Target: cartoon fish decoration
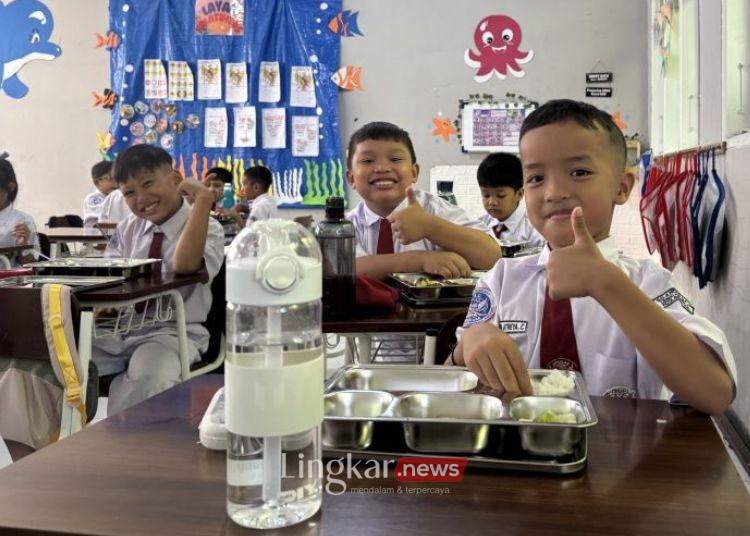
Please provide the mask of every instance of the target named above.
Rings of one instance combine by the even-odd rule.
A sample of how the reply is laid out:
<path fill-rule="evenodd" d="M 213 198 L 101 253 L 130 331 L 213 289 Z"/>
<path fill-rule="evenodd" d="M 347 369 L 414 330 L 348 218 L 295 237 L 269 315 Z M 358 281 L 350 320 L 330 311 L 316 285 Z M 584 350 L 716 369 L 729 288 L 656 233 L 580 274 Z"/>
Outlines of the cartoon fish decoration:
<path fill-rule="evenodd" d="M 104 91 L 103 95 L 93 91 L 91 92 L 93 97 L 93 106 L 97 107 L 101 106 L 102 108 L 109 109 L 113 109 L 119 97 L 115 92 L 107 88 Z"/>
<path fill-rule="evenodd" d="M 110 50 L 116 49 L 119 45 L 119 36 L 116 32 L 112 31 L 107 33 L 106 37 L 98 33 L 95 34 L 96 38 L 96 44 L 95 48 L 98 49 L 104 47 Z"/>
<path fill-rule="evenodd" d="M 361 76 L 363 67 L 357 67 L 349 65 L 345 65 L 338 70 L 331 76 L 331 79 L 336 85 L 345 90 L 352 90 L 354 89 L 363 90 L 361 82 Z"/>
<path fill-rule="evenodd" d="M 357 17 L 358 19 L 359 12 L 353 12 L 349 10 L 344 10 L 339 13 L 329 21 L 328 28 L 332 33 L 341 35 L 342 37 L 359 36 L 364 36 L 358 27 Z"/>

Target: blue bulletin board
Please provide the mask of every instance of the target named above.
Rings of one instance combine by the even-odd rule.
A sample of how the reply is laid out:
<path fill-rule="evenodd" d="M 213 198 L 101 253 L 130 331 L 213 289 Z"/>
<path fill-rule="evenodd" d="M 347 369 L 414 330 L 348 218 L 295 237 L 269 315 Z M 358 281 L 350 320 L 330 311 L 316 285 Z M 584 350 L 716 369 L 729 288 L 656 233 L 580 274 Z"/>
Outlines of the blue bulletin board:
<path fill-rule="evenodd" d="M 330 78 L 339 69 L 340 35 L 329 30 L 329 22 L 341 12 L 341 0 L 321 2 L 308 0 L 110 0 L 110 30 L 119 36 L 119 45 L 111 49 L 111 91 L 116 94 L 110 126 L 114 144 L 110 150 L 112 156 L 137 142 L 163 146 L 174 158 L 176 168 L 187 178 L 201 180 L 209 168 L 218 165 L 232 170 L 237 188 L 244 169 L 254 165 L 266 165 L 274 175 L 273 194 L 282 208 L 321 207 L 329 195 L 346 196 L 344 169 L 338 123 L 338 88 Z M 256 146 L 239 148 L 234 142 L 235 111 L 239 107 L 254 107 Z M 199 99 L 199 60 L 218 60 L 221 68 L 212 74 L 221 81 L 220 99 Z M 245 103 L 228 103 L 226 63 L 245 64 L 248 97 Z M 261 73 L 261 62 L 278 62 L 279 102 L 260 102 L 260 75 L 267 82 L 266 72 Z M 215 129 L 207 137 L 205 132 L 207 109 L 213 118 L 217 107 L 226 109 L 226 123 L 220 118 L 218 125 L 226 125 L 226 147 L 205 147 L 208 139 L 216 146 Z M 314 100 L 308 90 L 308 101 L 302 107 L 298 97 L 292 106 L 293 86 L 300 72 L 313 74 Z M 268 117 L 276 113 L 276 130 L 270 130 L 271 121 L 266 122 L 267 132 L 276 134 L 276 149 L 264 144 L 264 119 L 267 108 L 285 109 L 285 116 L 280 122 L 277 111 L 268 112 Z M 177 85 L 177 72 L 188 84 L 192 82 L 193 100 L 182 100 L 190 93 Z M 294 119 L 301 116 L 317 117 L 317 156 L 314 148 L 315 120 Z M 292 126 L 307 124 L 306 141 L 299 128 L 295 137 Z M 146 79 L 149 84 L 150 98 L 146 98 Z M 170 62 L 185 62 L 174 68 Z M 282 125 L 286 134 L 278 132 Z"/>

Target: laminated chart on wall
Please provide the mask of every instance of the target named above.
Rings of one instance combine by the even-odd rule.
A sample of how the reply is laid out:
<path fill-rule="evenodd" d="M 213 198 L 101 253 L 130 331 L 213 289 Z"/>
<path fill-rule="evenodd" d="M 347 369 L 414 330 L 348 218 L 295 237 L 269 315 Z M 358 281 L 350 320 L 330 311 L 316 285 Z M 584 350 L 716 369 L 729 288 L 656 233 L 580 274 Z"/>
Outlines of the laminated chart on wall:
<path fill-rule="evenodd" d="M 120 44 L 111 54 L 111 90 L 119 96 L 112 112 L 110 130 L 114 136 L 110 157 L 137 143 L 148 143 L 165 148 L 174 157 L 176 167 L 185 177 L 201 181 L 209 167 L 221 166 L 232 170 L 237 190 L 244 168 L 265 164 L 273 173 L 273 193 L 283 207 L 320 207 L 330 195 L 346 195 L 343 154 L 339 137 L 338 112 L 339 87 L 331 79 L 340 67 L 339 51 L 341 35 L 326 27 L 341 11 L 343 1 L 277 0 L 218 0 L 199 3 L 195 0 L 110 0 L 110 28 L 120 36 Z M 205 13 L 206 20 L 196 21 L 196 13 Z"/>

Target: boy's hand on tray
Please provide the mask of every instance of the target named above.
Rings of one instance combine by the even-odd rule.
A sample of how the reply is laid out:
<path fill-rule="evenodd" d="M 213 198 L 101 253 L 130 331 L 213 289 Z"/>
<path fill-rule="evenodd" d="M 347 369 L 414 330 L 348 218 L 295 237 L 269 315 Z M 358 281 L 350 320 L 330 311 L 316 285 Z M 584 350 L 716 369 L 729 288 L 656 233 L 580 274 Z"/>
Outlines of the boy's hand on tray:
<path fill-rule="evenodd" d="M 468 369 L 477 374 L 481 382 L 500 392 L 500 396 L 505 403 L 518 396 L 525 395 L 533 395 L 533 389 L 524 360 L 515 341 L 492 323 L 483 323 L 470 327 L 463 332 L 461 339 L 463 346 L 463 358 Z"/>
<path fill-rule="evenodd" d="M 420 205 L 412 188 L 410 187 L 406 189 L 407 204 L 406 208 L 392 214 L 387 219 L 391 223 L 393 235 L 403 244 L 407 245 L 427 237 L 432 220 L 434 217 L 425 211 Z"/>
<path fill-rule="evenodd" d="M 441 276 L 447 278 L 467 277 L 471 275 L 471 268 L 466 260 L 458 254 L 451 252 L 441 251 L 424 252 L 424 259 L 422 269 L 424 273 Z"/>

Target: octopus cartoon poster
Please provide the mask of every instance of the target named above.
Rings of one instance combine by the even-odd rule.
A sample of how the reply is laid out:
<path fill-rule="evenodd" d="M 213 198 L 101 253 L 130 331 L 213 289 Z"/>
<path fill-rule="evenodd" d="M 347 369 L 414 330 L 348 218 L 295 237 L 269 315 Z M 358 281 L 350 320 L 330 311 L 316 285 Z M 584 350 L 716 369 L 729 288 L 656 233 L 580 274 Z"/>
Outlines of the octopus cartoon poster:
<path fill-rule="evenodd" d="M 331 31 L 328 23 L 342 12 L 342 0 L 242 0 L 244 33 L 221 38 L 211 34 L 224 32 L 217 24 L 200 28 L 201 35 L 196 35 L 196 0 L 109 0 L 109 30 L 120 36 L 120 45 L 108 53 L 110 59 L 109 88 L 119 96 L 111 112 L 109 126 L 112 144 L 103 149 L 111 159 L 135 143 L 145 143 L 165 148 L 173 159 L 176 170 L 186 178 L 201 181 L 210 167 L 221 166 L 232 171 L 235 187 L 239 187 L 244 169 L 262 164 L 272 170 L 273 195 L 281 207 L 308 209 L 322 207 L 330 195 L 348 196 L 338 114 L 339 87 L 330 79 L 341 66 L 340 47 L 343 31 Z M 309 114 L 318 118 L 317 156 L 293 156 L 297 149 L 311 149 L 313 144 L 293 147 L 292 117 Z M 144 99 L 144 58 L 160 59 L 168 73 L 167 99 Z M 226 2 L 200 3 L 207 8 L 199 15 L 226 20 Z M 245 64 L 247 99 L 239 82 L 233 91 L 235 74 L 226 64 Z M 293 66 L 311 67 L 300 71 L 297 77 L 299 93 L 293 94 Z M 40 0 L 0 1 L 8 6 L 38 4 Z M 280 109 L 282 117 L 264 117 L 264 108 Z M 314 87 L 314 108 L 293 106 L 290 102 L 312 104 L 313 94 L 303 92 Z M 199 60 L 222 60 L 205 64 L 201 79 Z M 274 104 L 261 103 L 260 82 L 265 81 L 263 99 Z M 0 30 L 4 27 L 4 13 L 0 7 Z M 42 45 L 47 34 L 40 31 Z M 206 109 L 225 108 L 215 113 Z M 0 31 L 0 43 L 5 35 Z"/>
<path fill-rule="evenodd" d="M 196 33 L 202 35 L 225 36 L 239 36 L 244 34 L 244 0 L 195 0 L 195 29 Z"/>
<path fill-rule="evenodd" d="M 501 79 L 505 79 L 508 73 L 516 77 L 522 77 L 526 74 L 521 65 L 530 62 L 534 55 L 533 50 L 525 51 L 521 50 L 522 33 L 520 25 L 512 18 L 504 15 L 492 15 L 480 20 L 474 32 L 474 44 L 476 51 L 471 48 L 466 49 L 464 56 L 465 63 L 475 70 L 474 81 L 481 83 L 487 82 L 494 75 Z"/>

